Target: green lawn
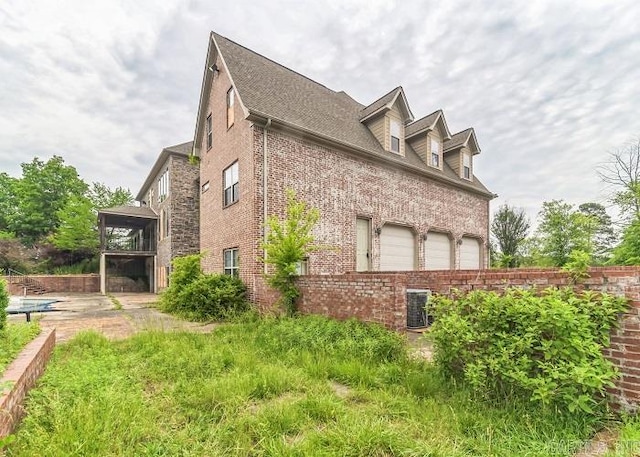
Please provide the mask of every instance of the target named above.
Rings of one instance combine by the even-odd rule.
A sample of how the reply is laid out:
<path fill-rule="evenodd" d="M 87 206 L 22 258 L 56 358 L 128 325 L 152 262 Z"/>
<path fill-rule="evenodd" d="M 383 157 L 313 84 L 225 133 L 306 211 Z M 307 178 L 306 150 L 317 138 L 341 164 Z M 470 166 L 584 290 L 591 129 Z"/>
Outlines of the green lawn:
<path fill-rule="evenodd" d="M 581 416 L 564 417 L 512 400 L 500 405 L 488 405 L 465 390 L 442 379 L 433 365 L 407 358 L 403 338 L 382 329 L 349 321 L 341 324 L 317 316 L 223 325 L 211 334 L 148 332 L 120 342 L 110 342 L 95 333 L 84 333 L 58 348 L 39 387 L 31 392 L 27 405 L 28 414 L 6 454 L 12 456 L 122 455 L 151 456 L 240 456 L 253 455 L 298 456 L 520 456 L 572 455 L 570 447 L 562 445 L 587 439 L 598 425 Z"/>
<path fill-rule="evenodd" d="M 23 347 L 37 336 L 40 331 L 39 325 L 34 322 L 30 323 L 8 323 L 5 331 L 0 333 L 0 376 L 12 360 L 19 354 Z"/>

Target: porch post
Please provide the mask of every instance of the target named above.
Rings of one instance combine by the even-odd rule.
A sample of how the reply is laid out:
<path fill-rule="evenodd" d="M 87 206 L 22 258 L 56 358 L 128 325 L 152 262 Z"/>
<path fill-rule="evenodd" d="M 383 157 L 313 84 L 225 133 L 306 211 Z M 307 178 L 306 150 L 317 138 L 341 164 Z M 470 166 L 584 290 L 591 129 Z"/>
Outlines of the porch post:
<path fill-rule="evenodd" d="M 100 290 L 101 294 L 106 295 L 106 257 L 104 252 L 102 252 L 100 256 Z"/>

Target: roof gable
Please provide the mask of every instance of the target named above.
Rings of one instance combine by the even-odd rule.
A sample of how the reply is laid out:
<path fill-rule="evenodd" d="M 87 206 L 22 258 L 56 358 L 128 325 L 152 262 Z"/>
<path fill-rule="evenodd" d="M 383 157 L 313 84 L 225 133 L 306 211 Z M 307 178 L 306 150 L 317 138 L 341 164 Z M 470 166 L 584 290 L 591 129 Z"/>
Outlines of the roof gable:
<path fill-rule="evenodd" d="M 444 152 L 445 152 L 463 147 L 468 147 L 474 155 L 479 154 L 481 151 L 473 128 L 469 128 L 464 130 L 453 135 L 450 140 L 444 142 Z"/>
<path fill-rule="evenodd" d="M 410 109 L 406 96 L 402 87 L 398 86 L 391 91 L 361 110 L 360 121 L 365 122 L 370 119 L 391 109 L 394 105 L 398 104 L 404 118 L 403 120 L 405 123 L 413 121 L 414 116 Z"/>
<path fill-rule="evenodd" d="M 409 139 L 418 135 L 432 131 L 436 128 L 440 128 L 442 134 L 444 139 L 447 140 L 451 138 L 451 135 L 442 110 L 438 110 L 406 126 L 405 133 L 405 138 Z"/>
<path fill-rule="evenodd" d="M 165 165 L 168 159 L 172 155 L 176 155 L 186 157 L 190 155 L 193 149 L 193 141 L 187 142 L 163 148 L 160 154 L 156 160 L 148 175 L 136 196 L 136 201 L 142 201 L 145 199 L 145 195 L 147 191 L 154 182 L 156 176 L 164 165 Z"/>

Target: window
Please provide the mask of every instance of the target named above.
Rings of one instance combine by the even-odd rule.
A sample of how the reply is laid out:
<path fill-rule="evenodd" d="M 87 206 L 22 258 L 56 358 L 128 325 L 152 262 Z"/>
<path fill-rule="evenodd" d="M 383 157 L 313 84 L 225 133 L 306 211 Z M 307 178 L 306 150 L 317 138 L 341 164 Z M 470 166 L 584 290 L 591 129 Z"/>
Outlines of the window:
<path fill-rule="evenodd" d="M 169 218 L 168 213 L 166 209 L 163 209 L 160 214 L 160 219 L 159 224 L 160 226 L 159 231 L 160 229 L 159 239 L 161 240 L 169 236 Z"/>
<path fill-rule="evenodd" d="M 211 149 L 212 145 L 212 116 L 210 113 L 207 117 L 206 121 L 206 125 L 207 145 L 207 150 Z"/>
<path fill-rule="evenodd" d="M 209 181 L 205 182 L 202 186 L 202 193 L 203 193 L 209 190 Z"/>
<path fill-rule="evenodd" d="M 308 274 L 308 258 L 304 258 L 296 264 L 296 274 L 299 276 Z"/>
<path fill-rule="evenodd" d="M 234 248 L 230 249 L 223 250 L 224 262 L 224 274 L 232 276 L 237 277 L 239 273 L 239 252 L 238 248 Z"/>
<path fill-rule="evenodd" d="M 232 165 L 224 170 L 224 207 L 228 206 L 238 201 L 239 197 L 239 185 L 238 166 L 238 162 L 236 162 Z"/>
<path fill-rule="evenodd" d="M 440 143 L 437 139 L 431 138 L 431 166 L 438 168 L 440 168 Z"/>
<path fill-rule="evenodd" d="M 390 150 L 393 152 L 400 153 L 400 123 L 394 119 L 390 119 L 390 131 L 391 141 Z"/>
<path fill-rule="evenodd" d="M 230 128 L 234 123 L 234 115 L 235 93 L 233 87 L 228 90 L 227 95 L 227 128 Z"/>
<path fill-rule="evenodd" d="M 169 174 L 167 169 L 161 176 L 158 180 L 158 202 L 164 201 L 168 195 L 169 191 Z"/>
<path fill-rule="evenodd" d="M 463 177 L 470 180 L 471 178 L 471 159 L 470 154 L 464 152 L 463 157 Z"/>

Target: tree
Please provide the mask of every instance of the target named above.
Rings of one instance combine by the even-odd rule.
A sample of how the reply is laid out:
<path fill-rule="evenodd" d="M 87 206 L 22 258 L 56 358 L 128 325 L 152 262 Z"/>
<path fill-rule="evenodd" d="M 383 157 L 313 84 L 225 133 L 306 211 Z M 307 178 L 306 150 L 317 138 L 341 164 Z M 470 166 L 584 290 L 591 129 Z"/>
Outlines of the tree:
<path fill-rule="evenodd" d="M 528 234 L 530 223 L 523 209 L 518 209 L 505 204 L 500 207 L 494 215 L 491 227 L 491 231 L 496 241 L 501 258 L 500 265 L 506 267 L 517 267 L 520 263 L 520 254 L 519 249 Z"/>
<path fill-rule="evenodd" d="M 299 291 L 295 284 L 298 264 L 312 251 L 318 248 L 313 245 L 314 237 L 311 233 L 320 216 L 319 211 L 315 208 L 310 207 L 303 201 L 297 199 L 294 190 L 287 190 L 286 195 L 287 199 L 286 214 L 284 220 L 272 215 L 267 221 L 268 232 L 262 245 L 265 250 L 264 262 L 273 266 L 273 272 L 267 275 L 267 283 L 281 293 L 280 304 L 289 316 L 296 313 L 295 301 L 299 295 Z"/>
<path fill-rule="evenodd" d="M 543 207 L 539 214 L 541 220 L 538 232 L 541 244 L 541 252 L 546 258 L 550 266 L 563 266 L 569 261 L 572 251 L 582 251 L 587 253 L 591 256 L 593 252 L 593 239 L 596 228 L 596 224 L 593 218 L 575 210 L 573 206 L 561 200 L 555 200 L 548 202 L 544 202 Z"/>
<path fill-rule="evenodd" d="M 22 163 L 23 178 L 16 180 L 14 187 L 17 209 L 11 216 L 9 223 L 9 229 L 26 244 L 32 244 L 54 232 L 59 225 L 60 221 L 58 213 L 66 204 L 71 195 L 83 195 L 87 189 L 86 183 L 80 179 L 75 167 L 65 165 L 63 157 L 55 156 L 45 163 L 36 157 L 30 163 Z"/>
<path fill-rule="evenodd" d="M 0 173 L 0 231 L 8 231 L 12 213 L 15 211 L 16 203 L 14 185 L 15 187 L 16 179 L 5 173 Z"/>
<path fill-rule="evenodd" d="M 613 257 L 609 263 L 616 265 L 640 265 L 640 218 L 636 218 L 624 231 L 621 242 L 614 250 Z"/>
<path fill-rule="evenodd" d="M 597 264 L 604 264 L 611 256 L 613 248 L 616 243 L 617 239 L 612 220 L 605 208 L 602 204 L 591 202 L 580 204 L 577 211 L 591 218 L 595 226 L 592 242 L 593 248 L 593 261 Z"/>
<path fill-rule="evenodd" d="M 626 221 L 633 221 L 640 216 L 640 137 L 636 141 L 630 142 L 610 153 L 607 160 L 598 166 L 598 174 L 601 180 L 612 189 L 611 200 L 620 210 L 621 214 Z"/>
<path fill-rule="evenodd" d="M 88 197 L 93 205 L 93 209 L 97 212 L 98 210 L 112 207 L 129 205 L 133 203 L 134 199 L 129 189 L 118 187 L 112 190 L 103 183 L 93 182 L 88 192 Z"/>
<path fill-rule="evenodd" d="M 96 254 L 99 244 L 99 236 L 96 221 L 96 215 L 94 211 L 92 202 L 86 196 L 72 196 L 67 202 L 65 206 L 58 211 L 56 215 L 61 222 L 55 233 L 49 238 L 52 244 L 58 249 L 67 251 L 84 252 L 88 258 Z"/>

